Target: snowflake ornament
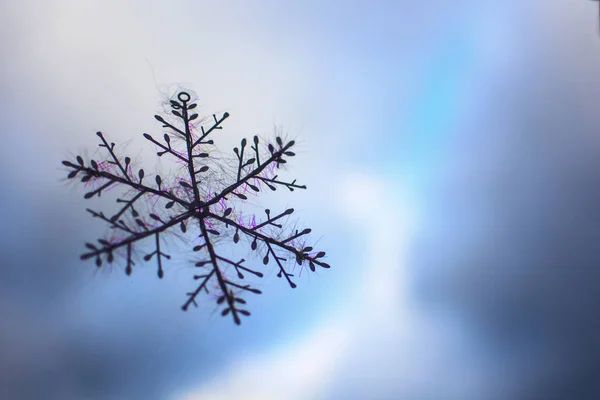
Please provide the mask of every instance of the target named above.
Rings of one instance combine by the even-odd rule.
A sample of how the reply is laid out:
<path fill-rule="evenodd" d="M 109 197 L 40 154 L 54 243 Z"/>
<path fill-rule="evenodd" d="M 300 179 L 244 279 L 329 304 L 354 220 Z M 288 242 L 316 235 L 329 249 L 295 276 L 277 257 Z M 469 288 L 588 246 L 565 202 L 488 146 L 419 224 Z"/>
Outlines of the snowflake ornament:
<path fill-rule="evenodd" d="M 296 287 L 290 265 L 308 265 L 311 270 L 331 267 L 323 259 L 325 252 L 315 250 L 305 242 L 310 229 L 296 230 L 287 233 L 282 222 L 295 211 L 290 208 L 276 214 L 265 208 L 265 217 L 244 216 L 242 208 L 251 193 L 257 194 L 267 188 L 273 190 L 284 187 L 290 190 L 307 188 L 295 182 L 287 182 L 279 178 L 277 172 L 294 154 L 291 150 L 295 142 L 276 137 L 274 143 L 262 144 L 257 136 L 253 136 L 253 144 L 249 146 L 247 139 L 242 139 L 239 147 L 234 148 L 235 166 L 231 168 L 231 177 L 223 177 L 224 170 L 213 162 L 211 167 L 210 151 L 215 142 L 209 138 L 230 115 L 226 112 L 218 119 L 214 113 L 210 128 L 205 129 L 204 124 L 193 111 L 197 106 L 187 92 L 180 92 L 175 100 L 170 101 L 171 112 L 176 122 L 171 122 L 158 114 L 154 116 L 168 131 L 161 142 L 145 132 L 144 137 L 158 148 L 157 156 L 170 155 L 181 167 L 180 174 L 168 182 L 159 175 L 149 178 L 142 169 L 134 172 L 131 159 L 117 155 L 114 143 L 109 143 L 101 132 L 96 132 L 101 142 L 99 146 L 106 155 L 106 159 L 101 161 L 91 160 L 87 164 L 81 156 L 77 156 L 75 162 L 65 161 L 61 163 L 69 169 L 68 179 L 81 176 L 81 180 L 89 190 L 83 198 L 90 199 L 118 186 L 126 188 L 125 198 L 117 198 L 120 209 L 111 216 L 89 209 L 91 215 L 108 223 L 112 234 L 93 243 L 85 243 L 86 252 L 81 255 L 81 260 L 94 259 L 99 269 L 105 262 L 112 264 L 116 255 L 126 260 L 125 273 L 132 275 L 135 250 L 142 249 L 142 241 L 152 243 L 154 250 L 144 255 L 143 260 L 147 262 L 154 259 L 157 264 L 159 279 L 164 277 L 164 262 L 172 257 L 161 249 L 161 243 L 167 233 L 175 231 L 191 236 L 191 247 L 196 256 L 194 262 L 200 272 L 192 277 L 197 282 L 181 308 L 185 311 L 192 305 L 197 306 L 197 297 L 201 292 L 212 293 L 224 316 L 231 315 L 236 325 L 241 323 L 240 315 L 249 316 L 250 312 L 244 309 L 246 302 L 240 295 L 246 292 L 258 294 L 262 292 L 243 281 L 248 274 L 261 278 L 264 274 L 254 267 L 247 266 L 245 258 L 235 261 L 219 250 L 225 238 L 237 245 L 242 237 L 247 237 L 252 253 L 258 253 L 264 267 L 272 263 L 278 270 L 277 276 L 286 280 L 290 287 Z"/>

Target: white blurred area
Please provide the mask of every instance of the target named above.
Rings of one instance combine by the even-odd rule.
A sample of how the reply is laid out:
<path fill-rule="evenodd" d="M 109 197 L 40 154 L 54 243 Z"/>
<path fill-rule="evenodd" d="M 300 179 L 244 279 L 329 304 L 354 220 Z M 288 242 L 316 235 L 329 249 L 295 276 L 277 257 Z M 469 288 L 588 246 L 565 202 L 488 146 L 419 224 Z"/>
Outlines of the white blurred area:
<path fill-rule="evenodd" d="M 340 183 L 329 194 L 340 207 L 342 221 L 351 231 L 363 233 L 360 238 L 363 245 L 358 262 L 365 266 L 360 269 L 362 276 L 356 277 L 361 284 L 353 297 L 344 301 L 345 309 L 339 311 L 333 316 L 316 324 L 304 335 L 286 343 L 280 343 L 262 351 L 243 355 L 220 373 L 217 378 L 195 390 L 173 398 L 179 400 L 240 399 L 317 399 L 327 394 L 340 371 L 367 343 L 386 343 L 394 336 L 393 346 L 403 336 L 407 336 L 417 323 L 412 305 L 406 292 L 406 272 L 407 252 L 413 215 L 404 197 L 389 190 L 390 185 L 373 174 L 365 173 L 355 173 L 343 177 Z"/>

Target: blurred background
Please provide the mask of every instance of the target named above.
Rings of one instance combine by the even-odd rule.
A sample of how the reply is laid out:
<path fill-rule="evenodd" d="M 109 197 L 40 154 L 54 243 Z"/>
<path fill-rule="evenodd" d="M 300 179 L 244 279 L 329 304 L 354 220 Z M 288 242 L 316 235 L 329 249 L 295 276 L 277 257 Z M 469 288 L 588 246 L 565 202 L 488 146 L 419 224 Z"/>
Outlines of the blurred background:
<path fill-rule="evenodd" d="M 6 399 L 159 399 L 183 400 L 262 399 L 458 399 L 600 399 L 600 74 L 600 44 L 597 3 L 585 0 L 271 1 L 131 1 L 21 0 L 0 6 L 0 145 L 0 397 Z M 163 161 L 155 168 L 155 151 L 141 133 L 163 134 L 153 117 L 181 87 L 196 91 L 201 116 L 227 111 L 232 115 L 214 138 L 225 154 L 243 137 L 272 134 L 275 126 L 298 141 L 298 155 L 285 176 L 307 185 L 309 190 L 256 201 L 274 210 L 294 206 L 302 223 L 309 227 L 332 268 L 302 275 L 294 291 L 271 273 L 261 282 L 262 296 L 247 297 L 253 315 L 238 326 L 215 313 L 215 301 L 203 296 L 199 309 L 182 312 L 179 308 L 192 288 L 194 271 L 185 261 L 169 263 L 164 280 L 158 280 L 152 262 L 127 277 L 119 265 L 97 270 L 93 262 L 79 261 L 84 242 L 99 238 L 107 228 L 84 211 L 88 207 L 109 212 L 117 206 L 110 196 L 84 202 L 82 186 L 68 184 L 61 160 L 96 154 L 98 129 L 151 172 L 167 169 Z M 190 251 L 174 242 L 171 253 Z"/>

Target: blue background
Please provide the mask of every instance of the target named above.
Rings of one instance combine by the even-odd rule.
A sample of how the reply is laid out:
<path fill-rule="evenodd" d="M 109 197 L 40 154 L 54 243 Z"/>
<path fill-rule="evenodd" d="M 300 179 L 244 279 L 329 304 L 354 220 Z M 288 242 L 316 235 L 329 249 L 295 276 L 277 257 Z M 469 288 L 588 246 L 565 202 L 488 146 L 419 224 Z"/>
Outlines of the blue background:
<path fill-rule="evenodd" d="M 600 45 L 596 3 L 581 0 L 329 1 L 126 1 L 24 0 L 4 4 L 0 13 L 0 135 L 0 397 L 10 399 L 552 399 L 594 399 L 600 397 L 600 288 L 600 113 Z M 202 115 L 227 111 L 232 115 L 214 138 L 225 155 L 244 136 L 273 134 L 274 127 L 298 140 L 297 156 L 286 176 L 308 185 L 308 191 L 265 196 L 255 202 L 273 210 L 294 206 L 303 225 L 311 227 L 318 248 L 326 250 L 332 269 L 302 274 L 294 291 L 270 273 L 260 284 L 264 294 L 247 299 L 253 315 L 239 327 L 215 313 L 214 301 L 203 297 L 200 308 L 183 314 L 179 308 L 192 286 L 189 249 L 173 240 L 169 251 L 180 256 L 167 267 L 165 279 L 159 281 L 152 263 L 127 278 L 120 265 L 101 269 L 78 259 L 84 243 L 102 235 L 106 227 L 85 213 L 85 207 L 114 211 L 114 197 L 84 202 L 82 187 L 68 183 L 60 161 L 79 155 L 96 156 L 98 129 L 148 171 L 168 174 L 170 164 L 162 159 L 156 168 L 154 150 L 140 134 L 162 134 L 153 117 L 180 87 L 195 90 Z"/>

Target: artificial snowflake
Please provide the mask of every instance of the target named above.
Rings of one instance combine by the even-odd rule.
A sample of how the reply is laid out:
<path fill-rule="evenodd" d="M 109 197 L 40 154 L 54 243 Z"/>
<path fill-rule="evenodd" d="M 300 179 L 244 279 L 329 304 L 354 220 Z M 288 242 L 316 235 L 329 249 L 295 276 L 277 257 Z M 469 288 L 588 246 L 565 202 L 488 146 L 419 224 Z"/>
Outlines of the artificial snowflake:
<path fill-rule="evenodd" d="M 280 187 L 287 187 L 290 191 L 307 188 L 306 186 L 280 180 L 276 173 L 288 158 L 295 155 L 291 150 L 295 143 L 276 136 L 275 142 L 262 145 L 256 135 L 248 151 L 247 140 L 243 138 L 239 148 L 233 148 L 236 158 L 231 179 L 223 178 L 223 163 L 210 165 L 209 151 L 215 143 L 209 138 L 230 114 L 226 112 L 219 118 L 214 115 L 212 125 L 206 129 L 193 111 L 197 105 L 186 92 L 180 92 L 175 100 L 170 101 L 171 113 L 183 123 L 181 129 L 158 114 L 154 116 L 171 134 L 165 133 L 163 143 L 145 132 L 144 137 L 160 149 L 157 156 L 170 155 L 181 165 L 181 174 L 167 183 L 157 174 L 149 185 L 143 168 L 134 173 L 131 158 L 117 156 L 114 143 L 109 143 L 101 132 L 96 132 L 107 157 L 104 161 L 90 160 L 88 166 L 80 155 L 76 157 L 76 162 L 63 161 L 63 165 L 70 169 L 68 179 L 82 174 L 81 181 L 90 189 L 83 198 L 90 199 L 118 185 L 127 188 L 126 198 L 117 198 L 122 207 L 112 217 L 88 208 L 87 212 L 111 225 L 111 236 L 98 240 L 98 244 L 85 243 L 87 250 L 80 259 L 94 259 L 98 267 L 103 266 L 103 259 L 111 265 L 116 255 L 126 259 L 125 274 L 130 275 L 135 264 L 133 253 L 142 246 L 139 242 L 147 238 L 153 241 L 155 250 L 144 255 L 143 261 L 157 260 L 159 278 L 164 277 L 163 260 L 172 258 L 161 249 L 161 241 L 168 232 L 178 230 L 193 237 L 194 263 L 202 272 L 193 277 L 197 282 L 195 289 L 188 293 L 182 309 L 187 310 L 191 304 L 197 306 L 196 298 L 201 292 L 214 293 L 217 304 L 223 305 L 222 316 L 230 314 L 236 324 L 241 324 L 240 315 L 251 315 L 248 311 L 241 308 L 246 302 L 239 294 L 245 292 L 261 294 L 259 290 L 243 282 L 246 274 L 262 277 L 263 273 L 244 264 L 245 260 L 235 261 L 219 252 L 220 239 L 229 235 L 234 243 L 239 243 L 241 237 L 246 237 L 253 253 L 259 253 L 264 265 L 275 262 L 279 277 L 284 277 L 292 288 L 297 286 L 292 280 L 293 274 L 285 269 L 288 262 L 307 265 L 314 272 L 316 267 L 330 268 L 322 259 L 326 255 L 306 245 L 306 235 L 312 230 L 306 229 L 284 233 L 282 221 L 295 211 L 291 208 L 275 215 L 267 208 L 265 220 L 257 221 L 256 215 L 244 216 L 241 210 L 252 192 L 256 194 L 267 187 L 273 191 Z M 140 212 L 140 206 L 149 210 Z"/>

